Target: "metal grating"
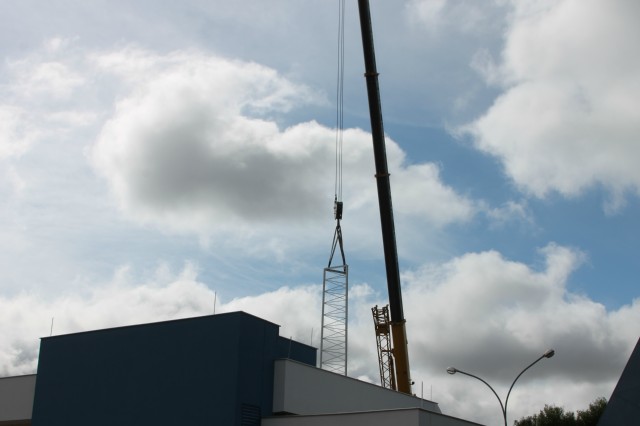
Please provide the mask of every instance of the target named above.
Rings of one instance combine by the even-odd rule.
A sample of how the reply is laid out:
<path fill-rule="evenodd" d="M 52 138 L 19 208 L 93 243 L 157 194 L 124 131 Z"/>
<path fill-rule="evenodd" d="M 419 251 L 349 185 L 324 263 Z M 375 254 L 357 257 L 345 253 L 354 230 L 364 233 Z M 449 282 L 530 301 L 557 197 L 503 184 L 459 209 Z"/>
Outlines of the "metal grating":
<path fill-rule="evenodd" d="M 389 317 L 389 305 L 380 309 L 377 305 L 372 308 L 372 312 L 375 328 L 381 381 L 381 385 L 386 388 L 396 390 L 396 385 L 395 372 L 391 339 L 391 329 Z"/>
<path fill-rule="evenodd" d="M 345 375 L 347 374 L 347 350 L 348 334 L 347 330 L 348 314 L 348 265 L 329 267 L 324 269 L 323 282 L 322 323 L 321 332 L 320 365 L 322 369 Z"/>
<path fill-rule="evenodd" d="M 259 426 L 261 423 L 261 412 L 260 407 L 254 405 L 246 404 L 241 404 L 241 426 Z"/>

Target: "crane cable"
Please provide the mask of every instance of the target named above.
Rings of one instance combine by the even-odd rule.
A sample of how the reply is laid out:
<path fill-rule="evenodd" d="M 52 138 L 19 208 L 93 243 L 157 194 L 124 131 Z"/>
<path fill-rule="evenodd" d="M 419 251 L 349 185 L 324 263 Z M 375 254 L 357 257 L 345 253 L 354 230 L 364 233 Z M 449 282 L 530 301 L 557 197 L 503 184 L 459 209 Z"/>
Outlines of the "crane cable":
<path fill-rule="evenodd" d="M 342 163 L 343 141 L 344 119 L 343 121 L 344 87 L 344 30 L 345 0 L 339 0 L 339 14 L 338 37 L 337 81 L 336 100 L 336 139 L 335 143 L 336 147 L 335 172 L 335 200 L 341 202 L 342 200 Z"/>
<path fill-rule="evenodd" d="M 337 247 L 339 246 L 342 262 L 342 267 L 346 267 L 346 261 L 344 253 L 341 227 L 340 222 L 342 218 L 343 205 L 342 198 L 342 181 L 343 171 L 342 166 L 344 121 L 343 120 L 344 82 L 344 32 L 345 0 L 339 0 L 338 38 L 337 55 L 338 56 L 337 75 L 336 106 L 336 127 L 335 150 L 335 171 L 334 216 L 336 221 L 336 225 L 331 252 L 328 264 L 330 268 Z"/>

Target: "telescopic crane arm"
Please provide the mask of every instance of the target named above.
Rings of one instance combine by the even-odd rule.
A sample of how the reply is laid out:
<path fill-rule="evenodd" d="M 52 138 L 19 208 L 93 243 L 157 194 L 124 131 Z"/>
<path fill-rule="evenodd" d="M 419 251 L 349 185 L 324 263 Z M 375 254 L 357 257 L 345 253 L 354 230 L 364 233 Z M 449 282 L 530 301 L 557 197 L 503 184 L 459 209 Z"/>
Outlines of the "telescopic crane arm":
<path fill-rule="evenodd" d="M 405 321 L 403 310 L 398 260 L 393 215 L 389 174 L 387 164 L 386 151 L 377 72 L 376 65 L 370 11 L 368 0 L 358 0 L 359 12 L 365 63 L 365 74 L 367 87 L 376 172 L 376 177 L 382 232 L 389 299 L 391 329 L 397 384 L 397 390 L 404 393 L 411 394 L 411 384 Z"/>

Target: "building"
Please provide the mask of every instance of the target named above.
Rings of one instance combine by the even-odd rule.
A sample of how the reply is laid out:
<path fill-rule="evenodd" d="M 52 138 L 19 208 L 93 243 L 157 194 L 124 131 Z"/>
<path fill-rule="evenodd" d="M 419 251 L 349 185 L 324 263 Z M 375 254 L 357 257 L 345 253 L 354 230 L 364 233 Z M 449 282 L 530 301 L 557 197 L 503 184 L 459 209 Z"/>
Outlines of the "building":
<path fill-rule="evenodd" d="M 36 374 L 28 375 L 0 378 L 0 426 L 12 426 L 29 425 L 32 414 L 33 404 L 33 398 L 35 390 Z"/>
<path fill-rule="evenodd" d="M 604 412 L 598 422 L 598 426 L 610 426 L 633 425 L 637 424 L 640 417 L 640 339 L 639 339 L 608 402 Z"/>
<path fill-rule="evenodd" d="M 243 312 L 230 313 L 48 337 L 42 338 L 37 375 L 0 379 L 0 426 L 17 425 L 51 426 L 100 425 L 240 425 L 288 426 L 384 424 L 455 426 L 476 424 L 442 414 L 436 403 L 316 368 L 316 348 L 279 336 L 279 326 Z"/>

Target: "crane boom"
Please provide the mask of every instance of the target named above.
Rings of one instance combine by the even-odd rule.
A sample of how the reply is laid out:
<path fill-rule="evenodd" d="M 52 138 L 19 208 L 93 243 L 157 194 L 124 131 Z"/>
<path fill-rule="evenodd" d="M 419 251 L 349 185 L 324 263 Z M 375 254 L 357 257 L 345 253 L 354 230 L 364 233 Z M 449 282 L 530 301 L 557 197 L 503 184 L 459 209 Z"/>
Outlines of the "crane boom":
<path fill-rule="evenodd" d="M 411 385 L 407 341 L 400 283 L 400 279 L 389 177 L 378 81 L 369 4 L 369 0 L 358 0 L 359 13 L 364 55 L 366 80 L 370 115 L 376 173 L 376 177 L 382 233 L 391 319 L 391 330 L 397 382 L 397 390 L 406 394 L 411 394 Z"/>

